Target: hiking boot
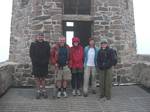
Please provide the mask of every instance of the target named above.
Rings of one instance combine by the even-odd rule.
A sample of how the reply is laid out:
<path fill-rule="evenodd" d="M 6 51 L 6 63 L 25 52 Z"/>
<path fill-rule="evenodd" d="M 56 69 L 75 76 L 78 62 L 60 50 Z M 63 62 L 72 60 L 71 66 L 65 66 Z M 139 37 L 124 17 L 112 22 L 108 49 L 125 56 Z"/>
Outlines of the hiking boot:
<path fill-rule="evenodd" d="M 45 99 L 49 98 L 48 97 L 48 95 L 46 91 L 43 91 L 43 94 L 42 94 Z"/>
<path fill-rule="evenodd" d="M 36 95 L 36 99 L 40 99 L 41 95 L 41 92 L 39 91 L 37 91 Z"/>

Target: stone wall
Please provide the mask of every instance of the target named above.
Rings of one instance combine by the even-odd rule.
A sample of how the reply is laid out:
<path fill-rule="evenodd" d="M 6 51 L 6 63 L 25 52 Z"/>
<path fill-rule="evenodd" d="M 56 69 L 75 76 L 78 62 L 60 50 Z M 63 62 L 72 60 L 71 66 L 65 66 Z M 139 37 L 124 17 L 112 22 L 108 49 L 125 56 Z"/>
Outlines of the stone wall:
<path fill-rule="evenodd" d="M 93 35 L 96 40 L 98 46 L 101 39 L 101 38 L 105 37 L 109 40 L 110 46 L 116 49 L 118 53 L 118 64 L 115 68 L 114 75 L 114 79 L 117 80 L 117 77 L 121 77 L 121 81 L 122 83 L 135 82 L 134 78 L 130 75 L 131 67 L 132 69 L 132 64 L 134 63 L 133 58 L 134 57 L 136 56 L 136 41 L 134 25 L 134 19 L 133 4 L 133 0 L 94 0 L 94 14 L 93 12 L 94 20 L 94 28 Z"/>
<path fill-rule="evenodd" d="M 23 63 L 27 64 L 30 62 L 29 53 L 29 48 L 30 44 L 34 39 L 35 35 L 39 33 L 40 32 L 44 32 L 44 34 L 46 38 L 47 41 L 51 41 L 52 42 L 57 40 L 61 35 L 62 29 L 61 25 L 62 11 L 62 0 L 13 0 L 12 20 L 11 29 L 10 48 L 10 55 L 9 60 L 15 62 L 19 63 Z"/>
<path fill-rule="evenodd" d="M 133 65 L 131 75 L 134 75 L 137 83 L 144 85 L 146 87 L 150 88 L 150 55 L 137 55 L 137 57 L 135 59 L 135 64 Z"/>
<path fill-rule="evenodd" d="M 0 96 L 3 95 L 12 84 L 12 77 L 15 71 L 14 70 L 15 65 L 14 67 L 15 64 L 13 63 L 6 62 L 4 63 L 0 63 Z"/>
<path fill-rule="evenodd" d="M 135 61 L 135 62 L 140 63 L 140 62 L 143 63 L 141 62 L 146 63 L 150 63 L 150 55 L 137 55 Z"/>
<path fill-rule="evenodd" d="M 13 82 L 12 86 L 15 87 L 31 87 L 35 86 L 34 76 L 32 74 L 32 68 L 31 64 L 16 64 L 15 69 L 15 74 L 13 74 Z M 50 66 L 49 69 L 49 73 L 47 78 L 46 79 L 46 85 L 50 86 L 50 85 L 54 83 L 54 72 L 51 68 Z"/>
<path fill-rule="evenodd" d="M 4 93 L 10 86 L 15 87 L 30 87 L 35 85 L 34 78 L 32 74 L 32 68 L 31 64 L 20 64 L 8 62 L 1 64 L 0 65 L 0 94 Z M 134 63 L 133 63 L 130 65 L 123 65 L 119 64 L 114 68 L 118 69 L 122 68 L 126 68 L 130 67 L 130 69 L 128 69 L 128 76 L 118 75 L 114 75 L 113 79 L 113 83 L 118 83 L 116 82 L 123 83 L 134 83 L 141 84 L 147 87 L 150 87 L 150 56 L 148 55 L 137 55 L 135 59 L 134 58 Z M 54 83 L 54 70 L 51 65 L 49 68 L 49 73 L 47 79 L 46 77 L 46 82 L 48 86 L 52 86 L 50 85 Z M 115 70 L 114 73 L 116 72 Z M 121 72 L 120 74 L 122 74 Z"/>
<path fill-rule="evenodd" d="M 32 66 L 29 64 L 20 64 L 12 62 L 5 62 L 0 64 L 0 95 L 1 95 L 10 87 L 31 87 L 35 86 L 35 82 L 34 77 L 32 74 Z M 46 79 L 46 85 L 51 86 L 53 83 L 54 85 L 54 69 L 51 67 L 49 67 L 49 73 Z"/>

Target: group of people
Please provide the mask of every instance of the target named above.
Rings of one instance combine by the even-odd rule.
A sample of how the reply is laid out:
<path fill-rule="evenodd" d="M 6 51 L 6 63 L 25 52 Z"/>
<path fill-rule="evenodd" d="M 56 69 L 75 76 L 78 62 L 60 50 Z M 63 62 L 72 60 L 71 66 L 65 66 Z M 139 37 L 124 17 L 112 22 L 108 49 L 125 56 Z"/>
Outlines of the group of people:
<path fill-rule="evenodd" d="M 48 42 L 44 40 L 44 36 L 42 32 L 35 37 L 35 41 L 31 43 L 30 50 L 30 55 L 32 63 L 32 74 L 34 75 L 37 89 L 36 96 L 37 99 L 39 99 L 43 96 L 45 98 L 49 97 L 48 96 L 45 86 L 45 79 L 48 74 L 48 64 L 50 63 L 53 68 L 54 68 L 56 76 L 57 97 L 59 98 L 63 96 L 63 97 L 67 97 L 68 96 L 67 91 L 67 84 L 70 77 L 67 72 L 70 71 L 71 77 L 72 95 L 75 96 L 77 95 L 80 96 L 82 95 L 82 87 L 83 89 L 83 97 L 87 97 L 89 93 L 89 84 L 91 81 L 91 89 L 93 94 L 96 94 L 96 79 L 97 73 L 99 77 L 100 93 L 100 98 L 104 98 L 105 97 L 109 100 L 111 99 L 112 77 L 112 66 L 116 65 L 115 53 L 113 49 L 109 47 L 107 39 L 101 39 L 100 46 L 98 49 L 95 45 L 95 42 L 93 38 L 89 38 L 89 45 L 84 48 L 82 46 L 78 37 L 73 37 L 72 40 L 72 47 L 69 47 L 66 43 L 66 38 L 64 37 L 59 38 L 59 42 L 56 42 L 50 49 L 50 46 Z"/>

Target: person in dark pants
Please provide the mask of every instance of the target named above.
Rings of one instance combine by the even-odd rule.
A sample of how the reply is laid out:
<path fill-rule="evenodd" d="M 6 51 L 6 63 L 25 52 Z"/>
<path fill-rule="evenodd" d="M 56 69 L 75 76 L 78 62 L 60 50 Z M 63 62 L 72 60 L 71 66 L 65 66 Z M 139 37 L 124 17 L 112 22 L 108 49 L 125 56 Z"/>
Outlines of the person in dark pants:
<path fill-rule="evenodd" d="M 101 48 L 98 53 L 97 60 L 97 65 L 99 69 L 100 81 L 100 98 L 106 97 L 107 100 L 110 100 L 111 98 L 112 81 L 112 74 L 113 58 L 113 50 L 109 47 L 107 39 L 102 39 L 101 42 Z"/>
<path fill-rule="evenodd" d="M 50 47 L 48 42 L 44 41 L 44 37 L 43 33 L 41 33 L 39 34 L 35 37 L 35 39 L 36 37 L 35 42 L 32 42 L 30 48 L 30 56 L 32 63 L 32 74 L 34 75 L 36 84 L 37 91 L 36 98 L 39 99 L 40 99 L 41 96 L 45 96 L 43 97 L 46 98 L 48 97 L 47 92 L 45 88 L 45 79 L 48 74 L 48 67 L 49 61 L 50 51 Z"/>
<path fill-rule="evenodd" d="M 84 52 L 83 48 L 80 44 L 80 41 L 78 37 L 74 37 L 72 40 L 73 45 L 70 50 L 70 58 L 69 65 L 71 69 L 72 77 L 72 87 L 73 91 L 72 92 L 73 96 L 77 96 L 76 95 L 80 96 L 81 94 L 80 90 L 81 86 L 81 82 L 83 81 L 81 81 L 83 73 L 83 60 L 84 56 L 83 58 Z"/>

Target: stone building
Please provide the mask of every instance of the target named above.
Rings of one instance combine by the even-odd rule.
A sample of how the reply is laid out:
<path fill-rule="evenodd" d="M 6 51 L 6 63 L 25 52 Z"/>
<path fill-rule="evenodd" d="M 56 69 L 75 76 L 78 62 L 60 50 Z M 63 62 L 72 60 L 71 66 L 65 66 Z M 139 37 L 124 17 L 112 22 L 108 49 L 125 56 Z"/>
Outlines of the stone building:
<path fill-rule="evenodd" d="M 67 42 L 71 41 L 71 36 L 78 36 L 81 40 L 83 46 L 87 45 L 88 39 L 89 37 L 93 37 L 96 41 L 96 45 L 99 46 L 101 38 L 107 38 L 112 47 L 117 49 L 118 53 L 118 57 L 119 63 L 116 67 L 115 72 L 114 70 L 115 76 L 113 77 L 121 76 L 124 82 L 128 82 L 134 81 L 134 76 L 130 76 L 130 69 L 132 65 L 133 61 L 133 57 L 135 57 L 136 53 L 136 39 L 134 25 L 133 0 L 13 0 L 12 23 L 11 27 L 10 50 L 10 55 L 9 60 L 23 65 L 30 66 L 29 49 L 30 44 L 34 39 L 35 35 L 43 31 L 47 41 L 51 43 L 58 40 L 59 37 L 63 35 L 67 38 Z M 25 81 L 27 85 L 28 83 L 27 79 L 30 79 L 29 70 L 22 69 L 15 77 L 15 81 Z M 28 71 L 28 73 L 24 72 L 22 71 Z"/>
<path fill-rule="evenodd" d="M 150 62 L 149 56 L 140 56 L 136 54 L 136 41 L 134 19 L 133 4 L 133 0 L 13 0 L 12 22 L 11 29 L 10 48 L 10 52 L 9 61 L 12 63 L 2 65 L 1 69 L 0 80 L 3 80 L 1 75 L 6 74 L 4 79 L 7 79 L 1 88 L 7 88 L 8 85 L 19 86 L 32 86 L 34 83 L 33 78 L 31 74 L 31 64 L 29 56 L 29 48 L 31 43 L 36 35 L 40 32 L 44 32 L 44 37 L 45 35 L 46 39 L 51 44 L 59 39 L 58 38 L 64 35 L 67 39 L 67 43 L 70 44 L 71 38 L 74 36 L 78 36 L 81 40 L 83 46 L 87 45 L 88 39 L 89 37 L 93 37 L 96 41 L 96 45 L 99 46 L 101 38 L 108 38 L 109 42 L 112 47 L 117 49 L 119 62 L 114 71 L 114 82 L 129 83 L 141 83 L 145 85 L 150 87 L 150 74 L 148 77 L 149 71 L 149 65 L 145 64 L 145 62 Z M 48 77 L 47 81 L 48 85 L 53 79 Z M 53 73 L 51 69 L 50 72 L 49 77 L 51 77 Z M 7 73 L 5 69 L 10 69 Z M 8 82 L 12 82 L 8 84 L 4 84 Z M 138 64 L 142 62 L 144 64 Z M 8 74 L 8 78 L 6 78 Z"/>
<path fill-rule="evenodd" d="M 10 50 L 10 61 L 21 63 L 30 63 L 29 54 L 29 47 L 31 42 L 36 34 L 40 32 L 44 32 L 44 34 L 48 41 L 52 42 L 57 41 L 59 37 L 63 35 L 65 36 L 69 33 L 73 34 L 72 35 L 80 37 L 81 41 L 84 47 L 86 45 L 89 37 L 94 37 L 98 45 L 102 37 L 107 37 L 112 47 L 114 47 L 118 50 L 119 56 L 120 64 L 128 63 L 131 57 L 133 57 L 136 53 L 136 40 L 134 26 L 133 0 L 13 0 L 12 23 L 11 31 Z M 74 26 L 67 26 L 68 23 L 72 23 Z M 71 38 L 67 37 L 68 41 Z"/>

